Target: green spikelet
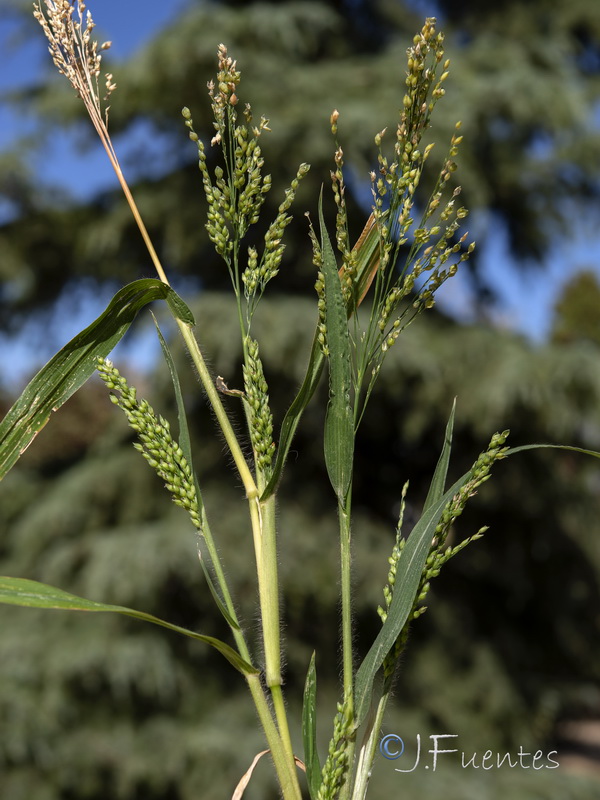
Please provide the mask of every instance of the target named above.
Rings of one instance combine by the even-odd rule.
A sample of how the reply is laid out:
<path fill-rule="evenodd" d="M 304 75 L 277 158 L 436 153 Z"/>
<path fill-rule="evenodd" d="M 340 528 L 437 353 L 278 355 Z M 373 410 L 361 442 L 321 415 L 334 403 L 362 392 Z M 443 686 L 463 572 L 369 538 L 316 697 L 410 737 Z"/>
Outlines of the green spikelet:
<path fill-rule="evenodd" d="M 448 534 L 452 526 L 462 514 L 469 500 L 481 485 L 489 479 L 493 465 L 504 458 L 508 448 L 505 445 L 509 431 L 504 431 L 493 436 L 486 450 L 479 455 L 472 468 L 472 476 L 446 505 L 432 541 L 431 549 L 425 564 L 411 612 L 395 644 L 384 660 L 383 665 L 384 678 L 389 678 L 393 675 L 400 656 L 407 642 L 410 624 L 428 609 L 424 604 L 430 587 L 430 582 L 439 575 L 443 565 L 472 542 L 482 538 L 488 528 L 484 526 L 474 534 L 466 538 L 453 547 L 445 545 Z M 401 530 L 407 485 L 403 489 L 400 515 L 394 547 L 389 561 L 390 565 L 387 584 L 384 589 L 385 608 L 377 608 L 380 617 L 384 623 L 392 601 L 397 567 L 405 543 L 401 538 Z"/>
<path fill-rule="evenodd" d="M 317 800 L 336 800 L 339 792 L 345 781 L 349 766 L 348 749 L 352 725 L 352 715 L 349 702 L 337 703 L 337 713 L 335 717 L 333 735 L 329 745 L 328 755 L 322 771 L 322 781 L 317 796 Z"/>
<path fill-rule="evenodd" d="M 272 437 L 273 427 L 273 420 L 269 405 L 268 387 L 264 375 L 262 363 L 259 356 L 258 342 L 247 336 L 246 343 L 246 359 L 243 369 L 245 392 L 245 401 L 247 410 L 250 436 L 258 468 L 266 475 L 270 474 L 271 463 L 275 447 Z"/>
<path fill-rule="evenodd" d="M 187 510 L 195 528 L 202 534 L 202 511 L 197 492 L 191 466 L 187 461 L 179 444 L 173 439 L 168 421 L 157 415 L 146 400 L 137 400 L 136 389 L 131 387 L 109 360 L 98 358 L 98 368 L 100 377 L 111 392 L 110 400 L 123 410 L 131 427 L 136 431 L 139 441 L 133 445 L 144 457 L 161 479 L 165 481 L 165 486 L 170 493 L 175 504 Z"/>

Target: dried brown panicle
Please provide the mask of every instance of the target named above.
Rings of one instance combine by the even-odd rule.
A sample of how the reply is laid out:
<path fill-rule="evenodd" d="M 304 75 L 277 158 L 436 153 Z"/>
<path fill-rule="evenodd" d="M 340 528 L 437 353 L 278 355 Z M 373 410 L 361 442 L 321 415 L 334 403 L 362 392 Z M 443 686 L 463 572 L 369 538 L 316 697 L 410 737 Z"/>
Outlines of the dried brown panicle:
<path fill-rule="evenodd" d="M 105 73 L 105 94 L 101 101 L 99 84 L 102 56 L 100 52 L 110 48 L 112 42 L 105 42 L 101 45 L 91 36 L 95 23 L 83 0 L 44 0 L 44 4 L 38 1 L 34 3 L 34 16 L 40 24 L 49 43 L 49 51 L 59 72 L 65 75 L 84 103 L 96 127 L 107 124 L 108 106 L 102 107 L 116 87 L 111 73 Z"/>

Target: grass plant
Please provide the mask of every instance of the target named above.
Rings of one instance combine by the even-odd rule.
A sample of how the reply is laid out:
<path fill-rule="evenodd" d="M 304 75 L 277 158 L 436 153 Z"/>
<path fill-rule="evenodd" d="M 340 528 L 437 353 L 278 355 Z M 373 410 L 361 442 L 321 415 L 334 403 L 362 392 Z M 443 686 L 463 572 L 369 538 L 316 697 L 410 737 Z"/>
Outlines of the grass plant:
<path fill-rule="evenodd" d="M 101 316 L 60 351 L 31 382 L 0 426 L 0 472 L 3 477 L 56 409 L 96 371 L 137 435 L 136 448 L 161 478 L 174 503 L 187 512 L 198 537 L 200 567 L 216 608 L 230 628 L 229 643 L 190 631 L 138 611 L 77 598 L 64 591 L 19 578 L 0 578 L 0 602 L 26 606 L 123 613 L 166 626 L 215 648 L 243 675 L 256 708 L 284 799 L 297 800 L 308 793 L 313 800 L 365 800 L 381 727 L 410 626 L 423 613 L 430 584 L 450 558 L 484 535 L 485 528 L 450 545 L 447 534 L 498 461 L 523 448 L 507 449 L 508 430 L 495 434 L 465 474 L 450 487 L 446 486 L 454 419 L 453 407 L 435 474 L 420 518 L 407 535 L 403 528 L 405 485 L 379 613 L 382 626 L 360 664 L 355 651 L 352 588 L 352 538 L 362 534 L 353 528 L 352 488 L 355 469 L 354 444 L 387 354 L 407 326 L 435 303 L 435 294 L 476 246 L 461 229 L 467 210 L 459 204 L 460 188 L 453 179 L 461 138 L 458 122 L 439 174 L 424 204 L 418 191 L 433 144 L 424 141 L 437 102 L 443 98 L 449 65 L 434 18 L 428 18 L 408 49 L 404 92 L 394 129 L 375 134 L 376 167 L 371 174 L 372 211 L 361 234 L 355 239 L 348 225 L 343 149 L 338 139 L 339 112 L 331 114 L 333 166 L 330 178 L 332 195 L 322 191 L 317 219 L 310 221 L 307 242 L 315 266 L 316 330 L 304 380 L 283 421 L 273 419 L 267 379 L 252 324 L 262 297 L 279 272 L 297 188 L 310 167 L 302 163 L 291 177 L 274 220 L 265 223 L 260 212 L 271 186 L 260 144 L 270 125 L 264 116 L 255 122 L 250 104 L 242 102 L 241 73 L 224 44 L 218 46 L 216 79 L 208 84 L 214 129 L 212 141 L 206 145 L 195 131 L 190 109 L 183 108 L 183 121 L 197 150 L 199 171 L 208 206 L 206 232 L 231 279 L 240 331 L 243 389 L 230 389 L 221 377 L 212 375 L 195 336 L 193 315 L 169 282 L 122 171 L 109 132 L 109 98 L 116 88 L 112 74 L 101 77 L 102 52 L 111 45 L 94 41 L 92 16 L 82 0 L 47 0 L 35 4 L 35 15 L 47 37 L 53 61 L 81 98 L 116 173 L 158 276 L 124 286 Z M 323 435 L 324 456 L 339 522 L 342 677 L 330 743 L 322 764 L 317 749 L 317 655 L 308 665 L 303 704 L 303 758 L 293 751 L 285 699 L 280 615 L 286 592 L 279 579 L 279 564 L 287 555 L 278 550 L 276 494 L 296 430 L 326 368 L 329 388 Z M 216 512 L 205 507 L 194 468 L 185 410 L 175 363 L 157 325 L 157 334 L 172 377 L 179 415 L 178 437 L 106 358 L 142 308 L 157 299 L 165 300 L 175 320 L 242 485 L 253 539 L 262 648 L 253 653 L 236 612 L 236 588 L 226 579 L 227 552 L 219 551 Z M 247 430 L 236 433 L 223 401 L 242 406 Z M 335 210 L 335 230 L 326 230 L 324 206 Z M 239 798 L 251 777 L 252 766 L 233 794 Z"/>

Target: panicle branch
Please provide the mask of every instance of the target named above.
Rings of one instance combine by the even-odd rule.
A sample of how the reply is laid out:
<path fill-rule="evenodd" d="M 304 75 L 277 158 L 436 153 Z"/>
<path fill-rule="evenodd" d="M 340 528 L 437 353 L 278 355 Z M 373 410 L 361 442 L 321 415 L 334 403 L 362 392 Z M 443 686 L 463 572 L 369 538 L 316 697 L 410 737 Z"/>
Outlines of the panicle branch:
<path fill-rule="evenodd" d="M 332 133 L 335 139 L 334 170 L 330 173 L 336 208 L 336 243 L 342 258 L 340 274 L 343 293 L 350 314 L 361 302 L 372 281 L 374 286 L 370 316 L 365 329 L 360 329 L 355 315 L 354 349 L 355 393 L 360 393 L 363 379 L 368 376 L 360 419 L 386 354 L 402 332 L 420 312 L 434 305 L 436 292 L 446 280 L 455 274 L 460 263 L 469 258 L 476 245 L 467 241 L 468 233 L 459 233 L 462 221 L 467 215 L 467 209 L 457 205 L 460 187 L 451 190 L 449 199 L 444 203 L 456 165 L 455 159 L 462 139 L 459 122 L 451 139 L 448 153 L 428 200 L 421 206 L 418 221 L 415 212 L 421 202 L 417 197 L 425 166 L 434 144 L 422 145 L 422 139 L 430 124 L 431 115 L 437 102 L 445 93 L 444 84 L 449 74 L 450 60 L 444 60 L 443 34 L 436 31 L 436 20 L 428 17 L 408 50 L 405 90 L 393 147 L 385 148 L 387 128 L 376 134 L 377 169 L 371 172 L 372 213 L 363 233 L 354 247 L 350 247 L 345 196 L 343 151 L 337 139 L 339 113 L 334 111 L 330 120 Z M 406 252 L 402 266 L 398 267 L 403 247 Z M 316 285 L 318 295 L 322 281 L 319 274 Z"/>
<path fill-rule="evenodd" d="M 99 86 L 102 56 L 100 51 L 104 51 L 110 48 L 112 42 L 105 42 L 101 45 L 91 36 L 95 25 L 91 14 L 82 0 L 44 0 L 44 5 L 41 1 L 34 3 L 34 16 L 40 24 L 49 43 L 49 52 L 59 72 L 67 78 L 84 103 L 95 126 L 107 127 L 109 106 L 103 107 L 116 87 L 111 73 L 105 73 L 105 94 L 101 99 Z"/>
<path fill-rule="evenodd" d="M 263 131 L 270 131 L 268 119 L 262 116 L 258 125 L 254 125 L 251 106 L 246 103 L 240 117 L 237 109 L 239 102 L 238 94 L 241 75 L 234 60 L 229 56 L 225 44 L 218 47 L 218 70 L 216 81 L 209 81 L 208 88 L 216 132 L 211 141 L 211 146 L 219 146 L 222 153 L 222 165 L 215 166 L 211 176 L 205 146 L 194 129 L 190 110 L 186 107 L 181 111 L 191 140 L 195 142 L 198 150 L 198 162 L 208 207 L 206 228 L 210 239 L 227 266 L 238 303 L 243 289 L 247 307 L 246 316 L 248 327 L 258 302 L 268 282 L 277 275 L 285 247 L 282 240 L 285 229 L 292 219 L 288 212 L 294 200 L 299 183 L 309 170 L 309 165 L 301 164 L 278 209 L 278 214 L 265 233 L 263 251 L 261 256 L 254 245 L 247 249 L 247 264 L 243 271 L 240 267 L 241 243 L 249 229 L 259 221 L 261 208 L 271 187 L 271 175 L 263 174 L 264 160 L 259 141 Z"/>
<path fill-rule="evenodd" d="M 246 351 L 247 355 L 243 369 L 245 392 L 245 399 L 248 409 L 249 432 L 258 470 L 262 471 L 268 479 L 270 475 L 272 458 L 275 450 L 275 445 L 272 438 L 273 428 L 273 420 L 269 405 L 268 387 L 264 375 L 263 366 L 259 356 L 258 342 L 247 336 L 246 343 Z"/>

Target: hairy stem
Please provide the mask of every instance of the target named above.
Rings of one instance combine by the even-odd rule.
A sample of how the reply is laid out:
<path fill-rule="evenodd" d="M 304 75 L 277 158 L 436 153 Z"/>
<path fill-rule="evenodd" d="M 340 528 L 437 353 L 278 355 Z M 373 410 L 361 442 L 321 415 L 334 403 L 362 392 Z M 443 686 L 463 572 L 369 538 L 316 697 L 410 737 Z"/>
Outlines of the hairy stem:
<path fill-rule="evenodd" d="M 302 797 L 293 756 L 289 757 L 286 746 L 282 740 L 273 719 L 272 714 L 265 697 L 257 675 L 247 676 L 247 681 L 263 728 L 267 739 L 280 784 L 284 800 L 302 800 Z"/>
<path fill-rule="evenodd" d="M 275 496 L 271 496 L 268 500 L 259 504 L 261 525 L 261 540 L 262 544 L 260 561 L 258 565 L 261 609 L 265 653 L 266 679 L 267 684 L 270 688 L 282 685 L 280 646 L 279 600 L 278 583 L 278 572 L 276 542 L 275 505 Z"/>
<path fill-rule="evenodd" d="M 352 626 L 351 568 L 351 488 L 343 502 L 338 502 L 338 509 L 340 532 L 341 591 L 342 607 L 342 646 L 344 699 L 349 705 L 351 715 L 353 715 L 353 702 L 354 684 L 353 661 Z M 350 779 L 354 754 L 355 734 L 346 742 L 346 750 L 348 770 L 339 795 L 339 800 L 345 800 L 350 797 L 351 783 Z"/>
<path fill-rule="evenodd" d="M 350 524 L 351 492 L 349 492 L 344 503 L 339 503 L 338 510 L 340 533 L 341 590 L 342 610 L 342 641 L 343 663 L 343 684 L 345 697 L 352 697 L 353 691 L 353 664 L 351 586 L 351 552 L 350 548 L 351 536 Z"/>

